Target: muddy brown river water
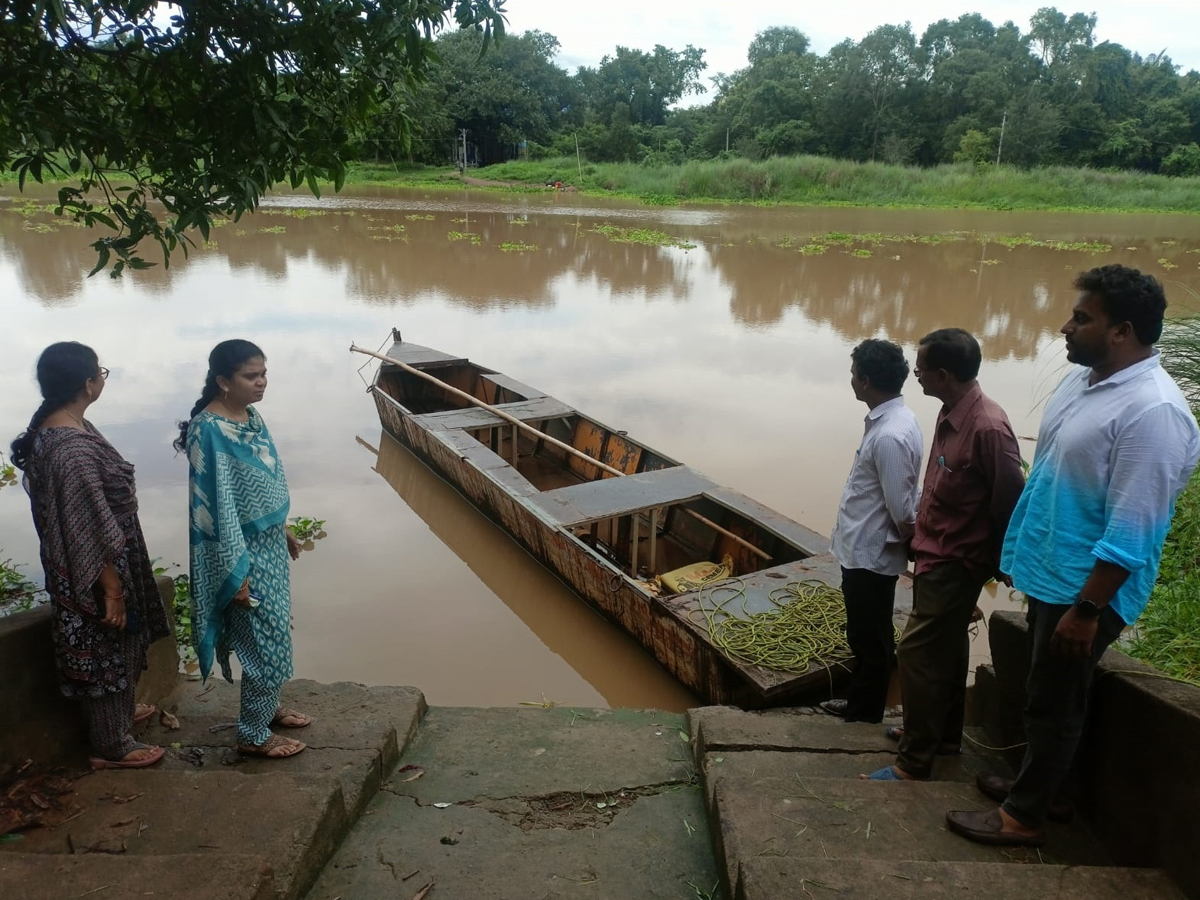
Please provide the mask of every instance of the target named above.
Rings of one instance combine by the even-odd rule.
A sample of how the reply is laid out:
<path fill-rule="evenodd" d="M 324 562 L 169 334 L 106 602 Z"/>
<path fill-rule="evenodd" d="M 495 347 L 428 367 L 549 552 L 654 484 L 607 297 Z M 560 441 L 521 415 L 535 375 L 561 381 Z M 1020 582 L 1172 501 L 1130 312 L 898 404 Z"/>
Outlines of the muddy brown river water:
<path fill-rule="evenodd" d="M 976 333 L 984 349 L 981 384 L 1007 409 L 1019 436 L 1036 435 L 1042 403 L 1067 366 L 1057 331 L 1073 302 L 1072 273 L 1113 260 L 1138 266 L 1164 278 L 1175 309 L 1199 305 L 1200 217 L 1177 216 L 726 207 L 652 208 L 567 195 L 368 189 L 316 201 L 309 196 L 274 196 L 258 214 L 212 231 L 212 242 L 166 268 L 88 280 L 90 235 L 55 218 L 11 191 L 0 196 L 0 432 L 5 448 L 38 403 L 32 365 L 46 343 L 70 338 L 92 344 L 113 375 L 91 418 L 137 467 L 143 521 L 152 550 L 166 563 L 186 561 L 186 463 L 170 448 L 174 420 L 187 413 L 199 392 L 210 346 L 227 337 L 252 338 L 267 352 L 271 385 L 261 406 L 287 467 L 295 514 L 325 519 L 327 534 L 293 568 L 297 676 L 420 686 L 434 705 L 513 705 L 525 702 L 683 709 L 695 700 L 624 635 L 602 620 L 438 478 L 382 433 L 348 344 L 378 345 L 395 325 L 407 339 L 465 356 L 536 387 L 826 534 L 866 414 L 848 389 L 849 350 L 863 337 L 885 336 L 909 348 L 930 329 L 955 324 Z M 18 488 L 0 489 L 0 553 L 41 579 L 27 501 Z M 627 243 L 605 226 L 663 232 L 683 247 Z M 938 407 L 911 384 L 907 396 L 929 438 Z M 992 608 L 1010 602 L 1004 592 L 983 598 Z"/>

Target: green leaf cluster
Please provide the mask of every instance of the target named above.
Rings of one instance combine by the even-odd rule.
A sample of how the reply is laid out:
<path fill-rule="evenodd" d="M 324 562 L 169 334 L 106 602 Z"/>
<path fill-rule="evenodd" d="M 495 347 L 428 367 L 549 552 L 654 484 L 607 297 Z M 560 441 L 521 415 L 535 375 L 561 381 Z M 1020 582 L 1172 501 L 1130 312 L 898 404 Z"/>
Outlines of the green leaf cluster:
<path fill-rule="evenodd" d="M 98 272 L 111 264 L 111 274 L 152 265 L 139 254 L 143 241 L 154 241 L 167 265 L 174 250 L 192 247 L 194 230 L 206 241 L 215 216 L 235 219 L 255 209 L 264 193 L 279 182 L 318 193 L 321 180 L 342 187 L 352 134 L 395 94 L 415 91 L 435 58 L 433 38 L 451 23 L 479 34 L 483 47 L 503 31 L 502 0 L 196 0 L 162 3 L 143 0 L 0 0 L 0 170 L 14 171 L 22 190 L 29 179 L 61 181 L 56 211 L 89 226 L 100 225 L 112 233 L 95 241 Z M 409 122 L 400 120 L 397 133 L 402 142 L 412 133 Z"/>

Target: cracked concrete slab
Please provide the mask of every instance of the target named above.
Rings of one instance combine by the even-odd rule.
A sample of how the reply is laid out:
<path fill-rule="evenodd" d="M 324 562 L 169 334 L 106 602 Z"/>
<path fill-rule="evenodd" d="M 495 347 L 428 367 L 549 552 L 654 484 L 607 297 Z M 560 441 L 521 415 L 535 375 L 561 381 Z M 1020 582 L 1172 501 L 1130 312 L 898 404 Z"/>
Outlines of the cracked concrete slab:
<path fill-rule="evenodd" d="M 377 900 L 384 897 L 413 897 L 426 883 L 435 882 L 436 896 L 477 900 L 579 900 L 677 900 L 713 890 L 718 880 L 704 823 L 704 809 L 699 786 L 685 786 L 635 797 L 617 798 L 616 811 L 596 810 L 592 796 L 557 796 L 470 801 L 439 808 L 386 792 L 380 794 L 308 895 L 308 900 Z"/>
<path fill-rule="evenodd" d="M 388 782 L 388 790 L 428 803 L 546 794 L 562 791 L 611 792 L 640 785 L 663 784 L 692 780 L 696 769 L 682 716 L 659 711 L 544 709 L 469 709 L 431 708 L 402 760 L 404 765 L 419 767 L 423 775 L 414 781 L 404 781 L 417 770 L 397 771 Z"/>
<path fill-rule="evenodd" d="M 806 900 L 825 895 L 874 900 L 885 897 L 889 900 L 1038 900 L 1183 900 L 1183 895 L 1163 872 L 1145 869 L 1019 865 L 996 863 L 926 862 L 861 859 L 848 866 L 844 861 L 800 859 L 753 859 L 743 863 L 736 900 Z"/>

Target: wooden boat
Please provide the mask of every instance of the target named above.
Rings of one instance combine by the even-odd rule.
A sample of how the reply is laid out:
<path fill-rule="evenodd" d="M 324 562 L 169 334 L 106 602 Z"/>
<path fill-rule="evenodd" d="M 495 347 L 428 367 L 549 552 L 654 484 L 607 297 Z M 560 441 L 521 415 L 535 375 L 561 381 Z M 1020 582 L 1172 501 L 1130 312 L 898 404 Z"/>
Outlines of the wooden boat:
<path fill-rule="evenodd" d="M 757 708 L 792 704 L 829 695 L 831 685 L 845 673 L 845 665 L 814 662 L 803 672 L 785 672 L 732 660 L 711 640 L 702 608 L 704 589 L 663 594 L 653 589 L 652 578 L 698 562 L 730 560 L 746 594 L 729 612 L 739 615 L 773 608 L 772 596 L 787 582 L 818 580 L 836 587 L 841 572 L 825 537 L 525 384 L 462 358 L 404 341 L 394 332 L 395 342 L 385 357 L 405 366 L 382 363 L 370 387 L 383 428 L 422 459 L 598 611 L 627 632 L 677 678 L 707 702 Z M 902 586 L 897 598 L 900 610 L 909 606 Z M 478 408 L 465 395 L 494 409 Z M 498 412 L 531 428 L 521 429 Z"/>

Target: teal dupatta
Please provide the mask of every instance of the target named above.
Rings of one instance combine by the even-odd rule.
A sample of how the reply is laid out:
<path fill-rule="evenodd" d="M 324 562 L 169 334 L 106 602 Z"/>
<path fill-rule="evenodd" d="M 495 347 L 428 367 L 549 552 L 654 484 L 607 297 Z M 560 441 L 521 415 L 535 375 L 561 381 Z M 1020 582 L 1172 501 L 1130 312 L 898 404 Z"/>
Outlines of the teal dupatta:
<path fill-rule="evenodd" d="M 189 493 L 190 582 L 193 611 L 193 632 L 201 675 L 207 681 L 222 637 L 225 613 L 252 568 L 248 543 L 262 532 L 285 523 L 291 504 L 284 470 L 265 423 L 253 407 L 248 407 L 249 420 L 244 424 L 204 411 L 188 424 L 187 453 L 190 466 Z"/>

